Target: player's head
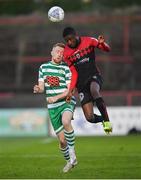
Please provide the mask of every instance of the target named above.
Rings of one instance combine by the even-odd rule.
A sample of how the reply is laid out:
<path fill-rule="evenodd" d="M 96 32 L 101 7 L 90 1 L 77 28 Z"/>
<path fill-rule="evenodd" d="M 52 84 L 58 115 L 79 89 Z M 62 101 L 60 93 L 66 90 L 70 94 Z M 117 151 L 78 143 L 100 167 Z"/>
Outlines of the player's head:
<path fill-rule="evenodd" d="M 52 61 L 58 64 L 63 60 L 63 56 L 65 45 L 62 43 L 56 43 L 53 47 L 51 53 L 52 57 Z"/>
<path fill-rule="evenodd" d="M 70 27 L 66 27 L 65 29 L 64 27 L 63 33 L 63 37 L 65 41 L 70 48 L 76 48 L 78 46 L 79 42 L 79 38 L 76 34 L 76 30 L 75 32 L 74 28 Z"/>

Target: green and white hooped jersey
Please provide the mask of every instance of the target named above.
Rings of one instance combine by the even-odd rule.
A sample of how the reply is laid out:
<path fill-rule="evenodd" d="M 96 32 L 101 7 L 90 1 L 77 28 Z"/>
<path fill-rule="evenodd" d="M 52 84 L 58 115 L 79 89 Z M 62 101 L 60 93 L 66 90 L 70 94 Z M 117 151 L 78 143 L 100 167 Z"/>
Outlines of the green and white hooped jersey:
<path fill-rule="evenodd" d="M 59 64 L 52 63 L 50 60 L 49 62 L 42 64 L 39 69 L 39 76 L 38 80 L 44 82 L 45 84 L 45 90 L 46 98 L 56 96 L 56 95 L 61 94 L 67 89 L 67 85 L 70 84 L 71 78 L 71 72 L 69 68 L 66 63 L 62 62 Z M 47 105 L 49 110 L 50 109 L 53 108 L 58 107 L 66 103 L 65 99 L 61 99 L 56 102 L 51 104 L 49 104 Z M 76 104 L 74 96 L 71 101 L 71 103 Z"/>

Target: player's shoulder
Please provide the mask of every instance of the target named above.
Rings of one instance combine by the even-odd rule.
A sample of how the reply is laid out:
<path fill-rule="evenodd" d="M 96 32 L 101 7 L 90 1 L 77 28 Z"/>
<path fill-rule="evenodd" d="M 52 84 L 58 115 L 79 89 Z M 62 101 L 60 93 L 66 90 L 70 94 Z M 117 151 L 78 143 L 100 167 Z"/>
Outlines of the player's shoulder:
<path fill-rule="evenodd" d="M 64 54 L 71 50 L 71 48 L 67 45 L 65 45 L 64 52 Z"/>
<path fill-rule="evenodd" d="M 45 68 L 52 63 L 50 62 L 52 61 L 47 61 L 49 62 L 46 62 L 40 65 L 40 68 Z"/>
<path fill-rule="evenodd" d="M 95 37 L 89 36 L 82 36 L 81 39 L 85 41 L 88 41 L 97 40 Z"/>
<path fill-rule="evenodd" d="M 73 50 L 66 45 L 65 47 L 63 57 L 64 55 L 64 61 L 67 62 L 67 58 L 71 55 Z"/>
<path fill-rule="evenodd" d="M 69 67 L 67 63 L 63 61 L 62 61 L 60 65 L 60 69 L 64 71 L 65 72 L 69 70 Z"/>
<path fill-rule="evenodd" d="M 68 64 L 64 61 L 62 61 L 61 64 L 61 66 L 66 67 L 64 68 L 68 67 Z"/>
<path fill-rule="evenodd" d="M 92 46 L 97 47 L 98 41 L 95 37 L 85 36 L 84 38 L 83 36 L 82 43 L 82 44 Z"/>

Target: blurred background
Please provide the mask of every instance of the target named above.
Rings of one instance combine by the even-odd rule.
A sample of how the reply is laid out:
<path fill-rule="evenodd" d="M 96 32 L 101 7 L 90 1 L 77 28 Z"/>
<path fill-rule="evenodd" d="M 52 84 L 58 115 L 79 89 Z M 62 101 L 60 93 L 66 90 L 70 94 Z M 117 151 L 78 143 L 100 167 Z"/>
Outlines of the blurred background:
<path fill-rule="evenodd" d="M 102 94 L 108 107 L 109 115 L 114 127 L 113 135 L 125 135 L 131 133 L 140 133 L 141 131 L 141 70 L 141 1 L 139 0 L 78 0 L 73 1 L 71 0 L 0 0 L 0 136 L 35 136 L 52 135 L 53 133 L 48 121 L 48 117 L 44 95 L 33 95 L 33 86 L 37 83 L 39 66 L 46 61 L 50 60 L 50 52 L 53 44 L 57 42 L 63 41 L 62 34 L 62 30 L 67 26 L 71 26 L 75 28 L 80 35 L 87 36 L 92 36 L 96 38 L 101 34 L 105 37 L 106 41 L 112 48 L 111 53 L 106 53 L 96 50 L 96 58 L 97 64 L 104 78 L 104 82 L 102 90 Z M 75 116 L 74 126 L 78 135 L 104 135 L 102 127 L 90 125 L 85 120 L 78 100 Z M 65 12 L 65 17 L 63 21 L 59 23 L 53 23 L 48 20 L 47 13 L 50 8 L 56 5 L 62 7 Z"/>

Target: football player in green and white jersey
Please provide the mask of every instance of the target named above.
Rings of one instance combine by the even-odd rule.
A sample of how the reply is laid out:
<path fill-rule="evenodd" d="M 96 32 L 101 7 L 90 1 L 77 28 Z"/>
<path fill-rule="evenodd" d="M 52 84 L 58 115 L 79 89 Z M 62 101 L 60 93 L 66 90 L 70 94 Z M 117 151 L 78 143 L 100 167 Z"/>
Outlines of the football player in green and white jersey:
<path fill-rule="evenodd" d="M 71 121 L 73 117 L 74 108 L 76 103 L 74 98 L 71 99 L 70 102 L 66 102 L 66 98 L 68 94 L 69 90 L 69 86 L 71 81 L 71 72 L 68 66 L 63 61 L 63 57 L 64 49 L 65 45 L 62 43 L 58 43 L 53 46 L 53 48 L 51 52 L 52 57 L 51 61 L 48 62 L 41 65 L 39 69 L 39 73 L 38 84 L 34 86 L 33 91 L 34 89 L 34 93 L 42 93 L 45 91 L 47 103 L 48 110 L 51 122 L 57 136 L 59 140 L 60 148 L 61 152 L 63 153 L 64 157 L 67 162 L 63 169 L 63 172 L 67 172 L 73 168 L 77 163 L 77 159 L 76 158 L 74 144 L 75 146 L 75 137 L 73 128 L 71 124 Z"/>

